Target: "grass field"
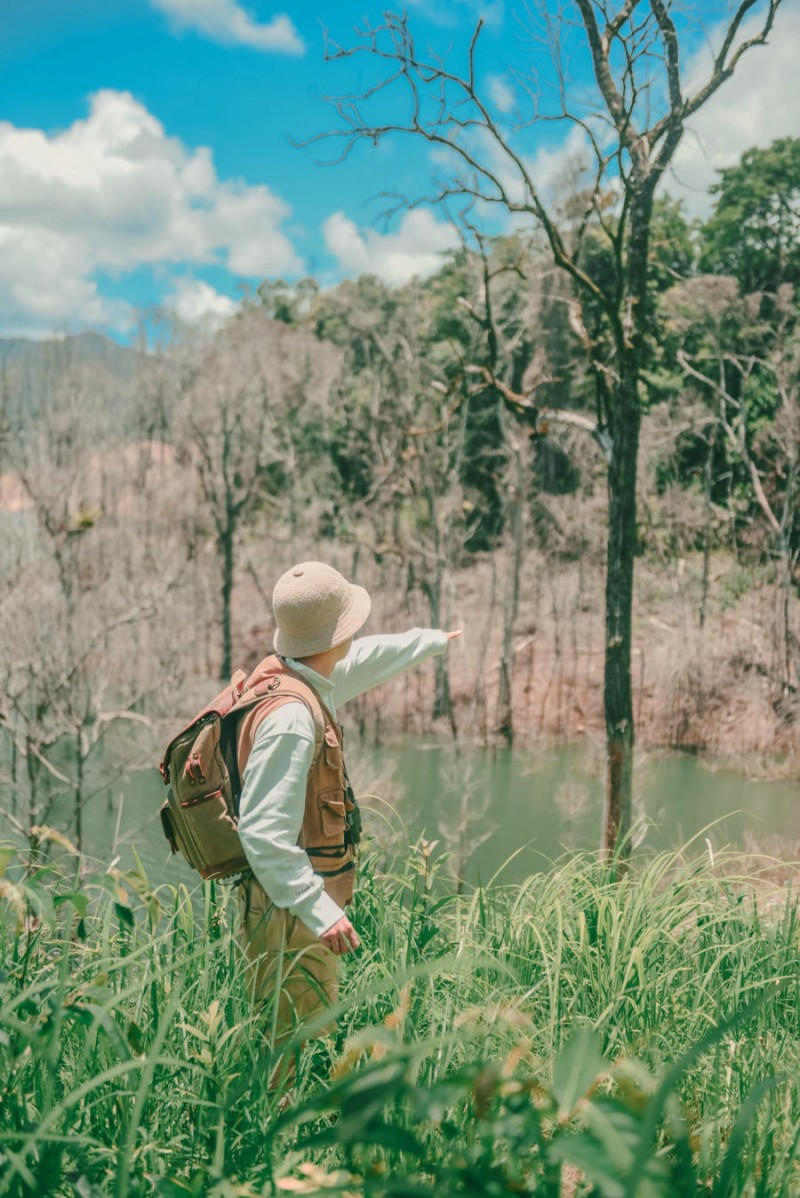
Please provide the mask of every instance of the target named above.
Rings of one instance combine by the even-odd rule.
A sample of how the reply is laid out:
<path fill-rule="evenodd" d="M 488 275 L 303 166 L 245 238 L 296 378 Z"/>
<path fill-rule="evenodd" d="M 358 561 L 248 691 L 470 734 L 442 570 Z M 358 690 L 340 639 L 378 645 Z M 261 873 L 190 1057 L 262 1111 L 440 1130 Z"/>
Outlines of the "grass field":
<path fill-rule="evenodd" d="M 58 862 L 11 847 L 1 850 L 0 1195 L 196 1195 L 348 1194 L 353 1195 L 600 1195 L 604 1197 L 800 1195 L 800 930 L 792 894 L 786 889 L 770 894 L 737 871 L 737 859 L 669 854 L 637 864 L 619 882 L 592 856 L 572 856 L 519 886 L 492 885 L 462 896 L 448 890 L 434 849 L 422 842 L 395 868 L 367 848 L 353 916 L 363 947 L 346 962 L 338 1034 L 318 1039 L 300 1054 L 296 1085 L 288 1105 L 266 1085 L 273 1069 L 268 1012 L 256 1016 L 246 1007 L 230 892 L 207 884 L 191 896 L 184 886 L 153 885 L 140 869 L 126 873 L 80 861 L 57 844 Z"/>

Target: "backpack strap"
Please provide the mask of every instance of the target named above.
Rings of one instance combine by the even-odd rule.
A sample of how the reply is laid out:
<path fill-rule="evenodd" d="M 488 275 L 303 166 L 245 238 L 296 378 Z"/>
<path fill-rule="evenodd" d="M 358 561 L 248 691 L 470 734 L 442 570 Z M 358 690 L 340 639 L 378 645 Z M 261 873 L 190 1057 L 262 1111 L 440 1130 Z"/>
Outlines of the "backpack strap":
<path fill-rule="evenodd" d="M 290 684 L 281 688 L 280 694 L 260 695 L 254 692 L 252 698 L 246 694 L 242 696 L 242 705 L 254 710 L 249 730 L 253 740 L 265 719 L 280 708 L 294 702 L 301 702 L 306 708 L 313 719 L 315 735 L 314 761 L 315 762 L 324 742 L 327 723 L 325 709 L 309 685 L 297 687 Z"/>
<path fill-rule="evenodd" d="M 275 657 L 276 669 L 274 673 L 261 673 L 253 685 L 245 685 L 241 697 L 230 713 L 236 724 L 236 754 L 239 773 L 243 772 L 244 765 L 251 751 L 256 734 L 261 725 L 274 711 L 290 702 L 301 702 L 309 712 L 314 724 L 315 737 L 313 763 L 316 762 L 325 740 L 326 727 L 336 726 L 336 722 L 312 686 L 297 673 Z M 240 782 L 236 788 L 238 793 L 241 788 Z"/>
<path fill-rule="evenodd" d="M 167 764 L 174 745 L 192 728 L 201 721 L 215 715 L 223 722 L 240 701 L 246 677 L 245 671 L 239 670 L 232 677 L 230 683 L 179 732 L 170 742 L 159 765 L 159 771 L 165 784 L 169 784 L 170 776 Z"/>

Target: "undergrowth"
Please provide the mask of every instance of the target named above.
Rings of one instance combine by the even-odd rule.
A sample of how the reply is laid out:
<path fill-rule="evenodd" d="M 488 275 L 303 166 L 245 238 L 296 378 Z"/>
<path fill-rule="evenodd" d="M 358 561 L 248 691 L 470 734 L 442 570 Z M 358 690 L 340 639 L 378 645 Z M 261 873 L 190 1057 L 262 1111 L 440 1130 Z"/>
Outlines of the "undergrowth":
<path fill-rule="evenodd" d="M 421 841 L 398 870 L 367 849 L 352 915 L 363 947 L 345 960 L 338 1033 L 289 1047 L 299 1066 L 292 1094 L 269 1091 L 276 1056 L 269 1042 L 269 1013 L 247 1009 L 231 892 L 219 886 L 152 885 L 141 866 L 127 872 L 82 861 L 64 846 L 0 848 L 0 1196 L 259 1195 L 283 1194 L 417 1195 L 668 1196 L 787 1196 L 800 1193 L 797 1153 L 800 1134 L 800 939 L 794 898 L 783 890 L 765 908 L 753 883 L 725 862 L 668 853 L 633 867 L 619 880 L 592 855 L 574 855 L 518 886 L 493 885 L 459 896 L 438 879 L 443 860 Z"/>

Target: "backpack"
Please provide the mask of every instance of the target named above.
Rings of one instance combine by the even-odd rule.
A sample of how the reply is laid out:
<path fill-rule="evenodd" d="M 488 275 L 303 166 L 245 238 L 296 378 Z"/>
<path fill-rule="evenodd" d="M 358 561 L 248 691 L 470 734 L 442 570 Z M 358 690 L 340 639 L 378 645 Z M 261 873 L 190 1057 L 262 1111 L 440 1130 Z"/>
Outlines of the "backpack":
<path fill-rule="evenodd" d="M 278 677 L 269 677 L 251 689 L 245 689 L 246 672 L 238 671 L 227 686 L 167 745 L 159 770 L 169 793 L 160 810 L 162 828 L 174 854 L 179 852 L 204 879 L 222 879 L 251 872 L 237 830 L 241 784 L 237 755 L 238 724 L 242 714 L 269 696 L 281 684 Z M 325 733 L 316 727 L 318 745 Z"/>

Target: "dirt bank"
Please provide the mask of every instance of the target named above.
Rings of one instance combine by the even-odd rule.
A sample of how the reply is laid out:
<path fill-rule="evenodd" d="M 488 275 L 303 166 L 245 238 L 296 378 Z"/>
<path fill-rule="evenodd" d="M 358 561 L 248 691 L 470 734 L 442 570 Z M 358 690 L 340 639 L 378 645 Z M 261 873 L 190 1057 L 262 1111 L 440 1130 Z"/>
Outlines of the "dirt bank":
<path fill-rule="evenodd" d="M 713 560 L 703 629 L 699 620 L 702 563 L 699 558 L 678 564 L 671 576 L 645 560 L 638 562 L 634 617 L 633 680 L 637 742 L 643 748 L 668 748 L 726 756 L 750 772 L 800 773 L 800 702 L 796 691 L 782 687 L 775 646 L 776 589 L 767 582 L 752 582 L 732 560 Z M 555 568 L 542 556 L 531 552 L 524 566 L 514 640 L 513 714 L 515 743 L 528 744 L 589 738 L 603 740 L 603 581 L 601 564 L 576 561 Z M 503 562 L 489 557 L 453 577 L 444 597 L 445 624 L 464 628 L 464 638 L 450 649 L 449 664 L 455 724 L 460 733 L 488 743 L 496 738 L 502 626 Z M 350 717 L 370 738 L 407 731 L 452 733 L 448 719 L 432 720 L 434 685 L 432 665 L 385 685 L 380 700 L 351 704 Z M 373 594 L 373 613 L 365 631 L 392 631 L 430 623 L 429 607 L 419 591 L 408 592 L 405 571 L 388 565 L 380 577 L 358 576 Z M 253 662 L 271 643 L 272 625 L 264 594 L 245 581 L 236 593 L 240 657 Z M 343 555 L 338 567 L 350 573 L 352 563 Z"/>

